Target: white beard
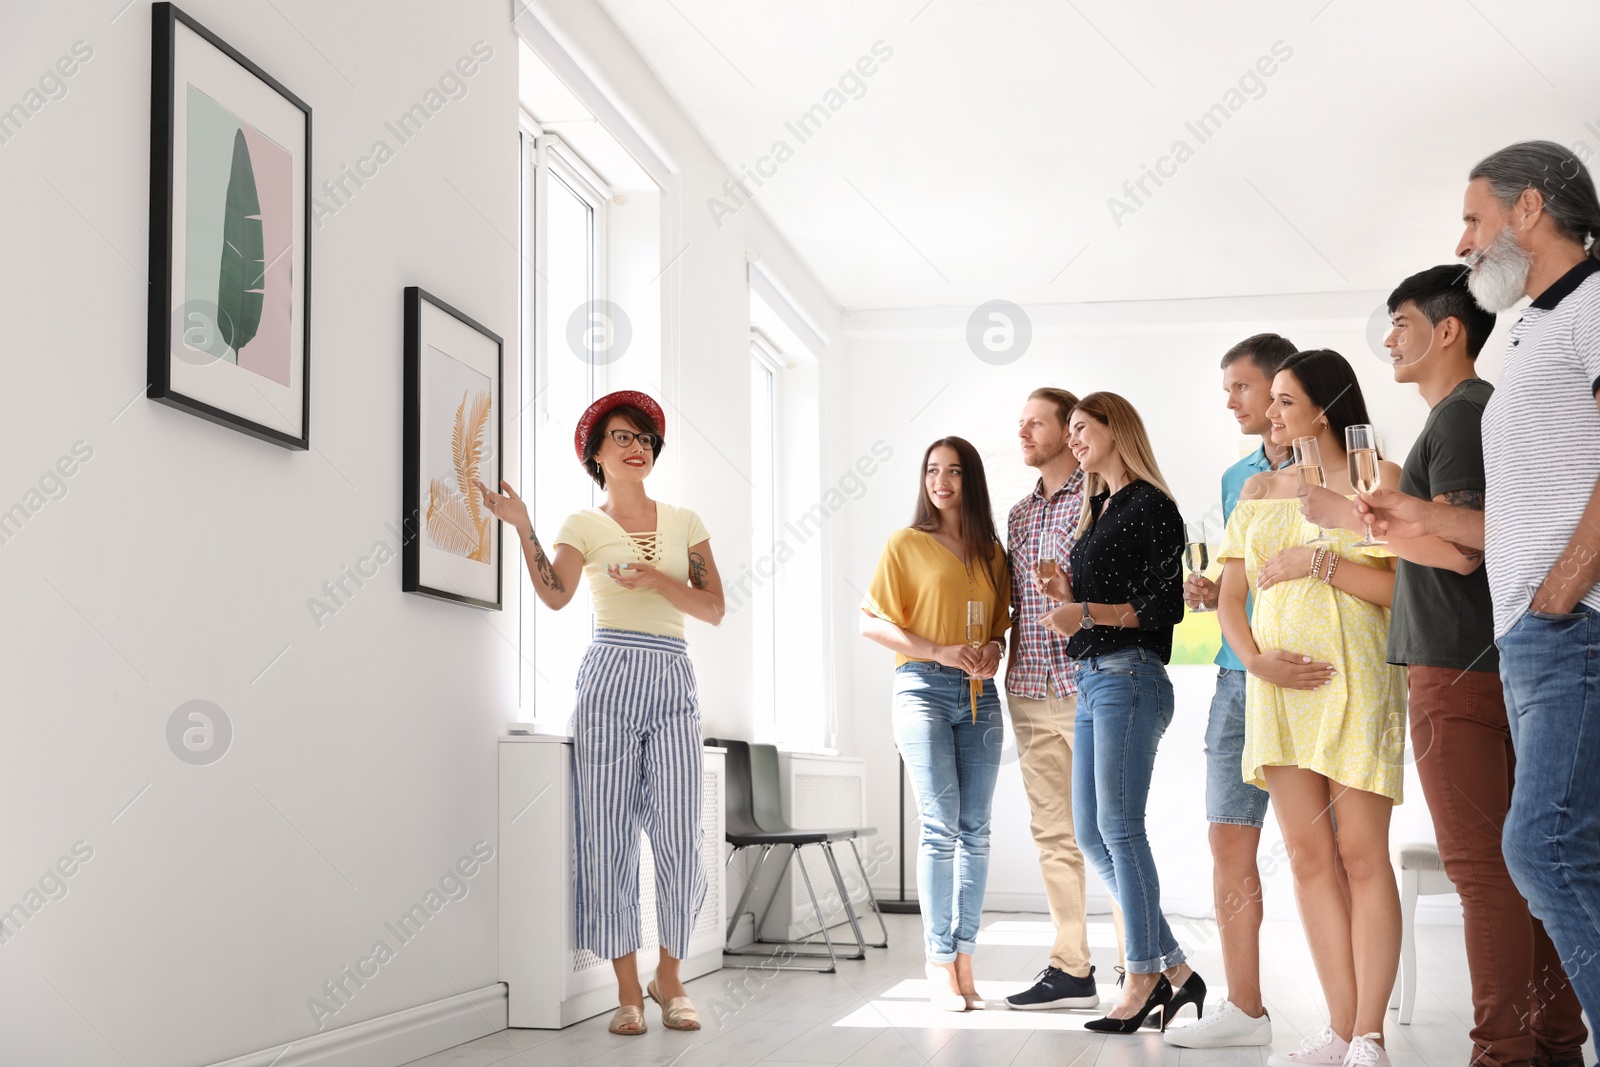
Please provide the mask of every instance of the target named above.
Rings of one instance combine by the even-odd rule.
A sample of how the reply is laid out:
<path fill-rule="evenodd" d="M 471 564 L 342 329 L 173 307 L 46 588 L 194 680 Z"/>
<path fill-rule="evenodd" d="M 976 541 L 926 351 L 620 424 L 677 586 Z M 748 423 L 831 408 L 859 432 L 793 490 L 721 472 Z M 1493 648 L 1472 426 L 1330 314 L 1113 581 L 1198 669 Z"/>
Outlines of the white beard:
<path fill-rule="evenodd" d="M 1490 246 L 1467 261 L 1473 269 L 1468 277 L 1469 290 L 1476 301 L 1485 310 L 1498 313 L 1509 309 L 1525 296 L 1527 279 L 1531 266 L 1531 255 L 1518 245 L 1509 229 L 1504 229 Z"/>

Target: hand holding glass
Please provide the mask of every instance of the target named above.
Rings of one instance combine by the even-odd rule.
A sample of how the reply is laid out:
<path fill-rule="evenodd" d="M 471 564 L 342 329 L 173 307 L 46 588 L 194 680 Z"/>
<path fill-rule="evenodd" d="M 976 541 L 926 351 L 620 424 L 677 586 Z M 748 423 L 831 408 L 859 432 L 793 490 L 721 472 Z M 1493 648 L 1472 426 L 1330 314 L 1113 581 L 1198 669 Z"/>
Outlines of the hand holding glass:
<path fill-rule="evenodd" d="M 1345 433 L 1350 480 L 1352 488 L 1357 494 L 1370 494 L 1380 487 L 1380 473 L 1375 428 L 1369 424 L 1356 424 L 1347 427 Z M 1371 512 L 1365 515 L 1366 535 L 1356 546 L 1366 547 L 1388 543 L 1373 537 Z"/>
<path fill-rule="evenodd" d="M 967 601 L 966 632 L 967 643 L 977 653 L 988 641 L 987 605 L 984 601 L 971 600 Z M 976 678 L 976 675 L 969 672 L 969 678 Z"/>
<path fill-rule="evenodd" d="M 1192 576 L 1201 574 L 1209 564 L 1208 545 L 1203 539 L 1186 543 L 1184 551 L 1184 564 Z M 1205 605 L 1203 601 L 1199 604 L 1188 607 L 1190 611 L 1198 613 L 1212 612 L 1217 609 Z"/>
<path fill-rule="evenodd" d="M 1312 435 L 1296 439 L 1292 442 L 1293 462 L 1297 475 L 1299 487 L 1303 489 L 1309 486 L 1325 487 L 1325 477 L 1317 438 Z M 1330 544 L 1334 541 L 1318 524 L 1316 534 L 1310 543 L 1317 544 Z"/>

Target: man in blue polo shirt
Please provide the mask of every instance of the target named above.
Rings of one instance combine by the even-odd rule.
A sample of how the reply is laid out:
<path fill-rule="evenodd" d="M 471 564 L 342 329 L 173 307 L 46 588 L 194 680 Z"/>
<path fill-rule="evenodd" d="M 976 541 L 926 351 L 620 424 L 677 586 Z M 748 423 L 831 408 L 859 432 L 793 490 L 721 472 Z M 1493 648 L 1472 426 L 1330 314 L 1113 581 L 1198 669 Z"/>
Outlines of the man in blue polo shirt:
<path fill-rule="evenodd" d="M 1243 780 L 1246 670 L 1224 639 L 1216 661 L 1219 671 L 1206 734 L 1207 779 L 1206 804 L 1213 864 L 1214 903 L 1228 988 L 1228 1001 L 1197 1023 L 1165 1031 L 1167 1044 L 1188 1048 L 1270 1045 L 1272 1038 L 1271 1022 L 1264 1009 L 1260 987 L 1259 938 L 1263 916 L 1262 889 L 1256 859 L 1269 794 Z M 1223 473 L 1221 485 L 1224 523 L 1231 514 L 1245 482 L 1252 474 L 1277 468 L 1285 459 L 1286 449 L 1272 445 L 1266 412 L 1271 402 L 1271 381 L 1281 363 L 1296 351 L 1294 344 L 1275 333 L 1253 335 L 1226 351 L 1221 362 L 1227 406 L 1244 434 L 1261 436 L 1261 446 Z M 1185 583 L 1185 599 L 1191 607 L 1217 608 L 1217 585 L 1197 573 Z"/>

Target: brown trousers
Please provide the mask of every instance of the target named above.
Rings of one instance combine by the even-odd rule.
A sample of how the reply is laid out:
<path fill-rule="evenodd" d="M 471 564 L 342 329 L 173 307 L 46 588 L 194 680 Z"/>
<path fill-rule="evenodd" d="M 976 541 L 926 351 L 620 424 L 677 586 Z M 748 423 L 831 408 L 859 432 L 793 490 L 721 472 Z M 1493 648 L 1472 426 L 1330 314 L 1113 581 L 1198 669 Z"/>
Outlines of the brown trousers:
<path fill-rule="evenodd" d="M 1408 672 L 1411 731 L 1417 769 L 1431 813 L 1445 873 L 1457 888 L 1463 907 L 1467 956 L 1474 1004 L 1473 1067 L 1523 1067 L 1531 1063 L 1582 1063 L 1581 1047 L 1587 1036 L 1578 1000 L 1561 965 L 1559 954 L 1511 880 L 1503 855 L 1501 835 L 1511 797 L 1515 763 L 1499 674 L 1410 665 Z"/>

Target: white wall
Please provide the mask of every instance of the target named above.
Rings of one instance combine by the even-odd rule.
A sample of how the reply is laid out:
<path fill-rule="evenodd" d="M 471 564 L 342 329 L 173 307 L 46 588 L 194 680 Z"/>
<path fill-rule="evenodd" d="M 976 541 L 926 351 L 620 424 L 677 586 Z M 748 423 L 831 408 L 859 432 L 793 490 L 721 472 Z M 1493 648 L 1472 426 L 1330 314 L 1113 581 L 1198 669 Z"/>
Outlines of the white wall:
<path fill-rule="evenodd" d="M 1231 344 L 1261 330 L 1279 331 L 1303 348 L 1331 346 L 1353 361 L 1388 457 L 1402 460 L 1427 412 L 1413 387 L 1394 385 L 1390 369 L 1369 347 L 1367 325 L 1387 293 L 1350 293 L 1284 297 L 1031 307 L 1032 344 L 1018 362 L 996 367 L 976 359 L 965 339 L 969 308 L 853 312 L 846 317 L 850 384 L 843 454 L 856 454 L 879 436 L 890 442 L 895 454 L 837 530 L 841 539 L 835 618 L 837 655 L 849 665 L 840 750 L 869 760 L 868 820 L 892 834 L 896 819 L 896 762 L 888 718 L 893 656 L 854 634 L 859 600 L 889 530 L 908 523 L 918 490 L 918 466 L 927 443 L 947 433 L 967 437 L 982 454 L 1000 529 L 1011 506 L 1032 488 L 1037 475 L 1019 461 L 1015 433 L 1017 415 L 1031 388 L 1052 383 L 1082 394 L 1100 389 L 1120 392 L 1140 408 L 1164 474 L 1190 520 L 1217 507 L 1219 473 L 1242 453 L 1237 427 L 1223 406 L 1218 360 Z M 1203 736 L 1215 672 L 1209 667 L 1174 667 L 1177 711 L 1160 749 L 1148 823 L 1168 909 L 1196 916 L 1211 912 L 1210 861 L 1206 842 Z M 991 907 L 1043 910 L 1043 889 L 1028 826 L 1027 808 L 1009 729 L 1007 751 L 996 795 L 988 901 Z M 1394 813 L 1393 839 L 1433 839 L 1432 829 L 1414 773 L 1408 776 L 1407 802 Z M 1280 854 L 1277 873 L 1266 880 L 1269 914 L 1293 916 L 1292 888 Z M 1498 373 L 1502 328 L 1482 357 L 1480 371 L 1492 379 Z M 1269 851 L 1280 838 L 1270 818 L 1262 847 Z M 896 874 L 888 869 L 877 879 L 886 891 Z M 1091 872 L 1091 895 L 1105 899 Z"/>
<path fill-rule="evenodd" d="M 397 154 L 312 236 L 312 452 L 289 452 L 144 399 L 150 9 L 54 5 L 10 11 L 4 70 L 35 75 L 81 39 L 95 55 L 0 153 L 0 189 L 8 208 L 0 311 L 7 347 L 0 497 L 10 506 L 78 439 L 94 450 L 61 499 L 47 504 L 0 551 L 0 599 L 6 604 L 0 795 L 6 830 L 0 857 L 0 901 L 15 903 L 74 842 L 85 841 L 94 855 L 0 952 L 0 1062 L 102 1064 L 139 1063 L 202 1063 L 288 1041 L 317 1029 L 306 1000 L 383 937 L 399 950 L 327 1025 L 337 1027 L 496 981 L 494 864 L 404 947 L 384 929 L 478 841 L 495 842 L 494 738 L 515 707 L 514 650 L 494 634 L 515 619 L 400 594 L 396 560 L 318 628 L 306 602 L 380 541 L 400 515 L 402 287 L 421 284 L 509 339 L 506 395 L 515 395 L 516 253 L 500 234 L 516 235 L 516 51 L 500 0 L 416 6 L 403 18 L 381 17 L 377 4 L 323 7 L 195 0 L 184 8 L 313 106 L 313 177 L 318 184 L 386 138 Z M 169 752 L 164 731 L 173 709 L 194 698 L 216 702 L 233 723 L 232 749 L 213 766 L 187 766 Z M 494 55 L 418 135 L 402 146 L 384 129 L 480 39 Z"/>
<path fill-rule="evenodd" d="M 144 400 L 150 18 L 144 2 L 121 13 L 65 4 L 10 11 L 1 69 L 33 77 L 82 39 L 95 54 L 0 153 L 0 193 L 9 207 L 0 265 L 8 417 L 0 425 L 0 507 L 19 501 L 80 440 L 93 455 L 0 551 L 3 615 L 0 908 L 19 900 L 79 840 L 94 854 L 0 951 L 0 1063 L 204 1063 L 302 1038 L 316 1029 L 305 1001 L 358 957 L 459 858 L 495 836 L 495 737 L 517 713 L 516 607 L 522 572 L 507 568 L 507 611 L 493 615 L 399 593 L 399 562 L 388 565 L 318 630 L 305 602 L 373 547 L 400 513 L 401 288 L 420 284 L 508 338 L 506 396 L 516 396 L 518 182 L 516 49 L 504 0 L 403 5 L 190 0 L 187 11 L 287 84 L 314 107 L 314 178 L 354 161 L 478 39 L 495 49 L 462 100 L 452 102 L 313 237 L 312 452 L 290 453 Z M 669 418 L 679 426 L 657 493 L 701 510 L 726 571 L 750 560 L 748 496 L 734 472 L 748 434 L 746 250 L 756 249 L 824 331 L 837 338 L 839 314 L 755 208 L 713 227 L 702 201 L 723 180 L 718 165 L 632 50 L 595 11 L 572 8 L 562 23 L 679 165 L 663 209 L 666 257 L 688 249 L 662 277 Z M 493 863 L 333 1019 L 339 1027 L 497 981 Z M 696 627 L 691 633 L 710 730 L 737 732 L 746 724 L 746 632 Z M 167 750 L 165 724 L 179 704 L 200 697 L 222 706 L 236 732 L 226 758 L 206 768 L 184 765 Z"/>

